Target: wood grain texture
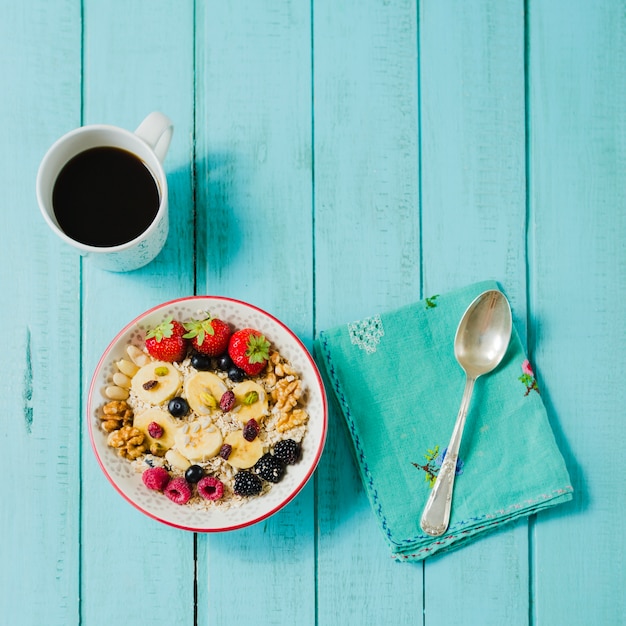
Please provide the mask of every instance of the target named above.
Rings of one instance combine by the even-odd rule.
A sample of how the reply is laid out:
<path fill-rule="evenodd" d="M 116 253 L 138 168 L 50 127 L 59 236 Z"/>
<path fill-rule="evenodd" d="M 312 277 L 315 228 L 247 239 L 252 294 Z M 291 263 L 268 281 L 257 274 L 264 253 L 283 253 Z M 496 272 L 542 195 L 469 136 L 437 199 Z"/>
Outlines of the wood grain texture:
<path fill-rule="evenodd" d="M 151 307 L 171 299 L 194 294 L 194 248 L 192 168 L 194 87 L 193 82 L 194 15 L 190 5 L 174 6 L 170 3 L 144 1 L 131 3 L 117 2 L 86 2 L 84 6 L 84 52 L 83 93 L 84 123 L 108 123 L 134 130 L 149 112 L 160 109 L 175 122 L 174 136 L 164 164 L 169 186 L 171 229 L 165 249 L 148 267 L 125 274 L 107 273 L 91 266 L 88 258 L 83 264 L 82 308 L 83 312 L 83 388 L 86 392 L 97 361 L 113 336 L 137 315 Z M 96 462 L 83 425 L 83 461 L 81 590 L 82 622 L 89 624 L 110 623 L 130 624 L 159 623 L 194 625 L 194 536 L 148 519 L 123 500 L 107 482 Z M 114 589 L 124 590 L 125 601 L 113 601 Z"/>
<path fill-rule="evenodd" d="M 321 330 L 383 312 L 418 299 L 420 293 L 417 28 L 415 5 L 410 2 L 343 2 L 339 11 L 336 3 L 321 1 L 314 4 L 314 96 L 316 328 Z M 319 624 L 422 624 L 422 565 L 394 563 L 363 491 L 340 413 L 331 404 L 330 423 L 327 446 L 318 471 L 318 560 L 317 603 Z"/>
<path fill-rule="evenodd" d="M 198 284 L 200 289 L 246 299 L 276 314 L 307 339 L 311 339 L 312 284 L 311 201 L 311 73 L 310 8 L 301 3 L 284 1 L 274 3 L 246 3 L 230 6 L 217 2 L 198 5 L 199 15 L 197 21 L 203 35 L 198 38 L 196 128 L 198 186 Z"/>
<path fill-rule="evenodd" d="M 316 299 L 324 305 L 318 308 L 318 328 L 323 329 L 330 323 L 351 320 L 412 301 L 419 293 L 419 239 L 417 33 L 417 19 L 413 2 L 399 2 L 396 6 L 386 2 L 344 3 L 340 12 L 333 3 L 322 1 L 314 5 L 314 133 L 315 139 Z"/>
<path fill-rule="evenodd" d="M 6 623 L 76 623 L 79 611 L 79 500 L 80 468 L 79 433 L 75 426 L 80 418 L 80 371 L 78 367 L 63 368 L 64 376 L 56 375 L 65 356 L 81 352 L 79 332 L 66 337 L 57 332 L 50 335 L 49 328 L 78 329 L 80 317 L 79 262 L 51 237 L 36 205 L 34 184 L 38 166 L 48 143 L 80 122 L 80 42 L 79 11 L 73 2 L 58 2 L 53 8 L 38 2 L 11 3 L 2 1 L 0 27 L 0 115 L 4 128 L 0 162 L 0 186 L 3 190 L 0 216 L 3 244 L 0 248 L 1 303 L 3 314 L 1 378 L 3 399 L 0 436 L 3 452 L 3 478 L 0 484 L 2 543 L 0 554 L 0 614 Z"/>
<path fill-rule="evenodd" d="M 537 622 L 624 624 L 626 613 L 626 599 L 622 589 L 626 574 L 626 545 L 622 525 L 626 496 L 622 473 L 625 390 L 623 376 L 626 339 L 622 326 L 626 317 L 626 277 L 624 255 L 626 192 L 624 177 L 626 158 L 626 113 L 621 105 L 626 99 L 626 23 L 623 4 L 611 2 L 583 3 L 530 4 L 529 39 L 531 88 L 529 95 L 531 130 L 531 199 L 530 208 L 532 243 L 531 284 L 532 343 L 542 392 L 559 442 L 564 451 L 575 490 L 574 502 L 542 517 L 535 527 L 535 609 Z"/>
<path fill-rule="evenodd" d="M 422 4 L 420 27 L 422 163 L 422 224 L 424 293 L 425 297 L 487 278 L 497 279 L 511 301 L 516 325 L 523 339 L 526 335 L 525 180 L 524 40 L 523 3 L 481 0 L 467 3 L 455 1 Z M 436 623 L 443 606 L 447 624 L 527 624 L 529 608 L 527 522 L 522 522 L 449 555 L 425 561 L 425 610 L 427 623 Z M 464 437 L 460 454 L 472 442 Z M 450 433 L 456 416 L 450 415 Z M 445 446 L 446 442 L 432 442 Z"/>
<path fill-rule="evenodd" d="M 310 346 L 313 330 L 311 115 L 311 73 L 310 8 L 308 3 L 286 1 L 261 3 L 251 0 L 235 4 L 219 2 L 198 3 L 196 25 L 202 35 L 197 38 L 196 86 L 196 120 L 198 236 L 198 291 L 244 299 L 276 315 Z M 312 482 L 294 501 L 272 518 L 246 529 L 222 535 L 198 537 L 199 580 L 198 613 L 199 623 L 266 624 L 315 624 L 315 600 L 314 490 Z"/>

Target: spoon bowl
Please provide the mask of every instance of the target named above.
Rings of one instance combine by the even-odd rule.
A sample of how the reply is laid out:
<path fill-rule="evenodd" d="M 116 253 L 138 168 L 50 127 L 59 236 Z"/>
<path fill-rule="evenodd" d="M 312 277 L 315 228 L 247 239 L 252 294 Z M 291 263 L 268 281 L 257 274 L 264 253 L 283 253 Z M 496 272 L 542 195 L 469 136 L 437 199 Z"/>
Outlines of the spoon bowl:
<path fill-rule="evenodd" d="M 440 536 L 447 530 L 449 523 L 456 467 L 461 440 L 475 382 L 477 378 L 494 370 L 502 360 L 508 347 L 512 330 L 512 318 L 509 302 L 499 290 L 488 290 L 479 295 L 466 310 L 458 326 L 454 341 L 454 351 L 456 359 L 466 375 L 465 387 L 461 404 L 450 442 L 436 481 L 425 507 L 420 524 L 423 531 L 432 536 Z"/>
<path fill-rule="evenodd" d="M 470 305 L 461 319 L 455 336 L 454 345 L 455 357 L 468 376 L 478 377 L 491 371 L 500 363 L 508 347 L 512 328 L 512 321 L 510 307 L 506 298 L 500 291 L 492 290 L 481 293 Z"/>

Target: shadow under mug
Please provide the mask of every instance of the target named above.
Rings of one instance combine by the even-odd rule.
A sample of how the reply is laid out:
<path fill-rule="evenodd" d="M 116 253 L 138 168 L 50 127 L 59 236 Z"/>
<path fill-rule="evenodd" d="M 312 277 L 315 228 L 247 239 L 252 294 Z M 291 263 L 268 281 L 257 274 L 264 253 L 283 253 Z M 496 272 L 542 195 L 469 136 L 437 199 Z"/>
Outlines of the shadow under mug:
<path fill-rule="evenodd" d="M 151 112 L 133 132 L 111 125 L 89 125 L 78 128 L 61 137 L 49 148 L 40 165 L 37 176 L 36 187 L 37 200 L 44 219 L 56 235 L 102 269 L 115 272 L 124 272 L 140 268 L 154 259 L 161 251 L 167 238 L 169 226 L 168 217 L 168 192 L 167 181 L 162 164 L 168 149 L 173 132 L 173 125 L 169 118 L 160 112 Z M 94 148 L 117 148 L 132 154 L 148 168 L 158 188 L 159 204 L 155 217 L 144 231 L 130 240 L 114 246 L 96 246 L 83 243 L 69 236 L 60 226 L 53 205 L 53 195 L 55 184 L 61 172 L 71 159 L 83 152 Z M 103 215 L 93 215 L 94 221 L 106 219 Z"/>

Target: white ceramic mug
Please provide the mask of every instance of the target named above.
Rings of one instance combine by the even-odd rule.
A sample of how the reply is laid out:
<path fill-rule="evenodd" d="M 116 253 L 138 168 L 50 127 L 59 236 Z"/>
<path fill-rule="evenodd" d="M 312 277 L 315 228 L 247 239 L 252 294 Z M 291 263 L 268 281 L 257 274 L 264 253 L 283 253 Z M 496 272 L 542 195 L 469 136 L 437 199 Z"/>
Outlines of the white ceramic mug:
<path fill-rule="evenodd" d="M 157 256 L 164 246 L 168 233 L 168 194 L 167 181 L 162 165 L 172 137 L 173 125 L 169 118 L 160 112 L 151 112 L 134 132 L 108 125 L 87 125 L 71 131 L 56 141 L 50 148 L 40 164 L 36 184 L 37 199 L 43 217 L 55 234 L 83 255 L 90 258 L 99 267 L 108 271 L 121 272 L 134 270 L 147 264 Z M 158 188 L 159 204 L 155 217 L 146 229 L 134 238 L 121 244 L 105 247 L 85 244 L 67 235 L 60 226 L 54 211 L 53 194 L 55 183 L 65 165 L 77 155 L 87 150 L 102 147 L 109 147 L 121 149 L 137 157 L 150 171 Z M 102 219 L 102 216 L 94 216 L 93 220 Z"/>

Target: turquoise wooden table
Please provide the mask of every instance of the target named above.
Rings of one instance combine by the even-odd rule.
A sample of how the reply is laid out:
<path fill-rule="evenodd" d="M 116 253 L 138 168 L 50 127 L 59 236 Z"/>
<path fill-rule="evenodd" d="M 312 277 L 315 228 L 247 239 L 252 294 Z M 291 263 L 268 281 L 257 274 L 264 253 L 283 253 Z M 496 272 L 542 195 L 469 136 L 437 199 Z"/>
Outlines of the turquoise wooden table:
<path fill-rule="evenodd" d="M 146 1 L 1 0 L 0 27 L 0 116 L 4 129 L 0 147 L 2 308 L 3 312 L 0 439 L 2 443 L 0 621 L 9 625 L 129 624 L 333 625 L 337 624 L 606 625 L 626 624 L 624 433 L 626 332 L 626 4 L 620 1 L 454 0 L 324 0 Z M 136 511 L 114 491 L 98 467 L 87 435 L 85 407 L 88 385 L 100 355 L 116 332 L 141 312 L 166 300 L 194 294 L 224 295 L 252 302 L 288 323 L 310 349 L 319 331 L 486 278 L 498 279 L 510 296 L 516 325 L 534 365 L 550 421 L 576 491 L 571 502 L 508 527 L 449 554 L 416 563 L 393 562 L 365 496 L 338 413 L 331 404 L 327 445 L 313 479 L 289 506 L 259 524 L 227 534 L 193 534 L 158 523 Z M 170 186 L 171 231 L 163 252 L 145 268 L 120 275 L 101 271 L 57 240 L 40 217 L 34 191 L 37 166 L 51 142 L 84 123 L 110 123 L 132 130 L 154 109 L 171 117 L 176 131 L 164 165 Z"/>

